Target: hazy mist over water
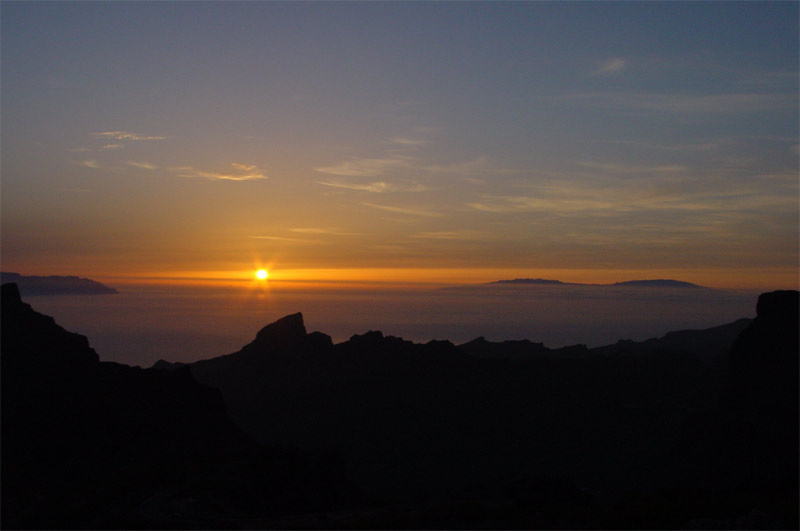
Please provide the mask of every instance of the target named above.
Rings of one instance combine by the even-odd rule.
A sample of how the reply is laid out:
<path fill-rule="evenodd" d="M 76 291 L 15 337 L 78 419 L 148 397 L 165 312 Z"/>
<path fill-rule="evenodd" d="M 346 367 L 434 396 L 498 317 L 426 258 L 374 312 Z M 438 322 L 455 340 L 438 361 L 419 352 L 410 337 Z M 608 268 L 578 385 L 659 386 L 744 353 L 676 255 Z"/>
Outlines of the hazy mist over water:
<path fill-rule="evenodd" d="M 267 289 L 249 289 L 241 286 L 213 287 L 157 285 L 130 285 L 120 289 L 119 295 L 99 296 L 81 295 L 65 297 L 33 296 L 24 298 L 38 311 L 50 315 L 64 328 L 86 335 L 102 360 L 147 367 L 159 359 L 187 362 L 232 353 L 251 341 L 260 328 L 287 314 L 303 311 L 308 331 L 320 331 L 332 336 L 334 342 L 346 341 L 352 335 L 374 330 L 417 342 L 444 338 L 459 344 L 482 336 L 491 341 L 526 339 L 553 347 L 582 343 L 590 347 L 612 344 L 620 339 L 642 340 L 676 330 L 708 328 L 755 315 L 757 292 L 698 289 L 644 288 L 579 285 L 543 286 L 476 285 L 445 288 L 393 289 L 389 287 L 361 288 L 328 286 L 317 289 L 272 285 Z"/>

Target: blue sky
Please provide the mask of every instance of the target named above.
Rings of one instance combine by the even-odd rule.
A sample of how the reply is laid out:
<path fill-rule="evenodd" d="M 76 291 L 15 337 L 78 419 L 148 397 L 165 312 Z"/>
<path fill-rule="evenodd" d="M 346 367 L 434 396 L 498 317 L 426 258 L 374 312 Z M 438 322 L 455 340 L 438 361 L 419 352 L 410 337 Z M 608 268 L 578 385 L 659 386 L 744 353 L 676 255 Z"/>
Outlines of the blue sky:
<path fill-rule="evenodd" d="M 2 2 L 2 257 L 4 269 L 35 273 L 118 274 L 179 271 L 240 271 L 259 261 L 283 270 L 402 268 L 530 272 L 579 270 L 681 273 L 687 279 L 723 278 L 731 284 L 795 282 L 798 263 L 798 4 L 794 2 L 508 2 L 490 3 L 364 2 L 350 3 L 206 2 Z"/>

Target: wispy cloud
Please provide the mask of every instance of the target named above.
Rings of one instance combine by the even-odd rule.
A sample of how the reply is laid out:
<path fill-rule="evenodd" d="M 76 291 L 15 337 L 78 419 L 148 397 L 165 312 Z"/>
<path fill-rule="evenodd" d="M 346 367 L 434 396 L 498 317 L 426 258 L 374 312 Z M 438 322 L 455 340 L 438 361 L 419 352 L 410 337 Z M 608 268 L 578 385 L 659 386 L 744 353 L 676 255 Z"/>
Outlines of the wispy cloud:
<path fill-rule="evenodd" d="M 412 235 L 411 238 L 418 239 L 444 241 L 464 241 L 484 239 L 488 237 L 488 233 L 483 231 L 461 230 L 455 231 L 440 231 L 422 232 Z"/>
<path fill-rule="evenodd" d="M 625 59 L 618 57 L 612 57 L 602 62 L 598 68 L 592 72 L 595 75 L 608 75 L 620 72 L 625 69 L 628 63 Z"/>
<path fill-rule="evenodd" d="M 125 147 L 124 144 L 118 143 L 115 143 L 111 144 L 106 144 L 99 149 L 104 150 L 110 150 L 121 149 Z"/>
<path fill-rule="evenodd" d="M 277 236 L 261 235 L 256 236 L 251 236 L 252 239 L 268 240 L 277 241 L 295 242 L 302 243 L 308 243 L 312 241 L 310 240 L 298 238 L 286 237 Z"/>
<path fill-rule="evenodd" d="M 132 166 L 143 169 L 152 170 L 156 169 L 159 167 L 157 165 L 147 162 L 133 161 L 129 161 L 125 164 Z"/>
<path fill-rule="evenodd" d="M 112 138 L 118 140 L 141 141 L 145 141 L 162 140 L 166 138 L 162 136 L 151 136 L 123 131 L 107 131 L 105 132 L 94 132 L 92 135 L 99 138 Z"/>
<path fill-rule="evenodd" d="M 309 227 L 299 227 L 288 229 L 292 232 L 301 234 L 318 235 L 348 236 L 355 236 L 359 235 L 358 233 L 348 232 L 333 228 Z"/>
<path fill-rule="evenodd" d="M 337 188 L 375 193 L 381 193 L 391 191 L 392 187 L 389 183 L 381 181 L 360 184 L 352 183 L 317 181 L 317 183 L 326 186 Z"/>
<path fill-rule="evenodd" d="M 389 142 L 396 145 L 412 147 L 421 146 L 427 144 L 427 141 L 419 138 L 406 137 L 400 136 L 390 138 Z"/>
<path fill-rule="evenodd" d="M 238 163 L 230 163 L 235 171 L 227 172 L 215 172 L 203 171 L 188 167 L 178 167 L 177 171 L 182 172 L 177 175 L 182 177 L 193 178 L 199 177 L 214 180 L 244 181 L 265 179 L 269 178 L 265 175 L 254 165 Z"/>
<path fill-rule="evenodd" d="M 99 166 L 96 160 L 91 159 L 87 159 L 80 162 L 80 164 L 86 167 L 93 168 L 98 168 Z"/>
<path fill-rule="evenodd" d="M 430 217 L 440 217 L 442 214 L 436 211 L 426 209 L 410 208 L 391 206 L 364 202 L 363 205 L 388 212 L 413 216 Z"/>
<path fill-rule="evenodd" d="M 633 165 L 613 163 L 607 163 L 588 161 L 582 161 L 577 164 L 586 168 L 621 174 L 653 174 L 685 172 L 687 168 L 680 165 Z"/>
<path fill-rule="evenodd" d="M 407 163 L 407 158 L 403 157 L 392 157 L 388 158 L 355 158 L 330 166 L 326 166 L 314 168 L 315 171 L 332 175 L 356 177 L 370 177 L 382 175 L 388 170 L 392 168 L 396 168 Z"/>
<path fill-rule="evenodd" d="M 631 93 L 620 94 L 612 93 L 584 93 L 559 96 L 558 99 L 565 101 L 599 105 L 615 108 L 625 108 L 644 111 L 689 114 L 735 114 L 750 113 L 784 109 L 795 109 L 797 105 L 796 95 L 782 94 L 740 93 L 701 95 L 653 93 L 649 94 Z"/>
<path fill-rule="evenodd" d="M 351 183 L 339 181 L 317 181 L 317 183 L 326 186 L 336 188 L 374 193 L 403 192 L 421 192 L 430 190 L 430 187 L 418 183 L 400 184 L 395 184 L 383 181 L 379 181 L 363 183 Z"/>
<path fill-rule="evenodd" d="M 623 145 L 635 148 L 640 148 L 676 152 L 710 152 L 732 144 L 734 140 L 730 138 L 718 137 L 720 138 L 704 139 L 693 142 L 657 142 L 638 140 L 618 140 L 610 139 L 602 141 L 608 144 Z"/>
<path fill-rule="evenodd" d="M 796 210 L 797 185 L 796 175 L 789 180 L 784 173 L 779 175 L 754 176 L 747 182 L 739 182 L 734 186 L 701 182 L 689 177 L 661 181 L 648 185 L 630 186 L 622 182 L 610 183 L 604 180 L 602 185 L 592 185 L 588 181 L 548 186 L 531 187 L 526 195 L 484 195 L 480 200 L 467 203 L 468 207 L 480 211 L 499 214 L 516 213 L 542 213 L 557 217 L 588 216 L 609 218 L 629 214 L 650 216 L 671 214 L 677 217 L 697 213 L 717 217 L 728 215 L 743 215 L 747 212 L 773 209 L 777 211 L 789 208 Z M 776 190 L 765 194 L 765 184 Z"/>
<path fill-rule="evenodd" d="M 585 197 L 561 197 L 509 196 L 485 196 L 485 201 L 468 203 L 471 208 L 486 212 L 501 213 L 524 212 L 550 212 L 558 214 L 570 213 L 582 211 L 597 211 L 609 209 L 616 205 L 613 201 L 605 199 Z"/>

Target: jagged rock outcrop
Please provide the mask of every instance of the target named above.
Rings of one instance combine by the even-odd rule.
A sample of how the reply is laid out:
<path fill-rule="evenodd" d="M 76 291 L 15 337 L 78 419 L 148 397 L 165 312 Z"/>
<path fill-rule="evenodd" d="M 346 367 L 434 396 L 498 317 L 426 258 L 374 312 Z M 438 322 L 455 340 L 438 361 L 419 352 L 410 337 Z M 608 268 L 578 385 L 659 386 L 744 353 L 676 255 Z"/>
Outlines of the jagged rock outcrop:
<path fill-rule="evenodd" d="M 2 286 L 2 526 L 6 528 L 264 527 L 659 528 L 737 525 L 789 528 L 797 526 L 798 342 L 798 292 L 763 294 L 756 319 L 701 331 L 685 331 L 640 343 L 620 343 L 605 350 L 577 346 L 554 350 L 528 341 L 492 343 L 482 338 L 460 346 L 441 340 L 418 344 L 372 330 L 335 345 L 327 335 L 306 330 L 302 314 L 289 315 L 259 330 L 254 340 L 236 353 L 188 364 L 160 363 L 146 370 L 100 361 L 84 336 L 68 332 L 23 302 L 15 286 Z M 736 332 L 727 367 L 700 363 L 705 348 L 719 352 Z M 264 443 L 293 445 L 267 451 L 238 428 Z M 351 480 L 361 488 L 366 498 L 350 489 Z"/>
<path fill-rule="evenodd" d="M 218 390 L 196 383 L 188 368 L 171 372 L 147 370 L 101 361 L 84 336 L 68 332 L 21 300 L 16 284 L 2 285 L 2 347 L 0 351 L 2 458 L 2 528 L 7 529 L 25 528 L 50 529 L 157 527 L 174 526 L 161 512 L 140 513 L 140 503 L 165 489 L 185 486 L 207 475 L 232 488 L 237 485 L 229 473 L 219 474 L 233 463 L 257 459 L 257 445 L 229 420 Z M 219 511 L 213 514 L 231 516 L 231 512 Z"/>
<path fill-rule="evenodd" d="M 712 406 L 688 416 L 682 428 L 680 438 L 666 459 L 652 466 L 651 476 L 662 478 L 663 492 L 648 503 L 658 504 L 664 512 L 686 515 L 685 528 L 741 528 L 756 515 L 766 528 L 796 529 L 798 525 L 798 493 L 800 412 L 798 406 L 800 395 L 800 341 L 797 291 L 781 291 L 762 294 L 759 298 L 756 317 L 739 334 L 725 358 L 727 365 L 719 396 Z"/>
<path fill-rule="evenodd" d="M 722 406 L 738 421 L 738 433 L 749 454 L 749 475 L 752 481 L 758 480 L 787 483 L 797 488 L 800 463 L 798 459 L 800 416 L 800 353 L 800 300 L 798 291 L 778 291 L 762 294 L 758 299 L 756 319 L 739 335 L 731 350 L 729 358 L 729 382 Z"/>

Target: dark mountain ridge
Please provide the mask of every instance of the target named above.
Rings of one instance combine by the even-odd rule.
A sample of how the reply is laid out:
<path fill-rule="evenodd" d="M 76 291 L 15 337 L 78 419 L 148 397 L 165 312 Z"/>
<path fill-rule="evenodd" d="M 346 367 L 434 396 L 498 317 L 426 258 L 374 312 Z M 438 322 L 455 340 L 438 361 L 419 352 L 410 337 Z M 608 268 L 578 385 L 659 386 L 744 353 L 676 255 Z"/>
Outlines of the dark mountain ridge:
<path fill-rule="evenodd" d="M 81 294 L 93 295 L 102 294 L 118 294 L 117 290 L 90 279 L 73 276 L 24 276 L 17 273 L 7 272 L 0 272 L 0 283 L 15 283 L 23 296 Z"/>
<path fill-rule="evenodd" d="M 146 370 L 99 362 L 85 338 L 65 331 L 21 302 L 16 289 L 3 286 L 2 337 L 3 527 L 430 528 L 650 529 L 655 528 L 797 528 L 798 338 L 797 292 L 776 292 L 760 296 L 756 318 L 702 331 L 681 331 L 640 343 L 622 342 L 598 350 L 579 345 L 556 350 L 528 341 L 493 343 L 480 339 L 458 346 L 446 340 L 418 344 L 372 330 L 335 345 L 327 335 L 306 330 L 301 313 L 289 315 L 261 329 L 252 342 L 232 354 L 184 365 L 165 362 Z M 721 363 L 703 363 L 722 352 Z"/>
<path fill-rule="evenodd" d="M 252 497 L 257 498 L 258 514 L 282 514 L 312 505 L 320 509 L 337 496 L 327 489 L 348 490 L 329 461 L 322 461 L 322 471 L 311 456 L 292 450 L 263 447 L 244 434 L 229 418 L 219 391 L 196 382 L 187 367 L 172 372 L 147 369 L 100 361 L 85 337 L 67 331 L 23 302 L 16 284 L 3 284 L 2 289 L 2 348 L 1 361 L 2 396 L 0 421 L 2 432 L 2 529 L 33 529 L 229 528 L 228 518 L 253 509 Z"/>

